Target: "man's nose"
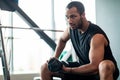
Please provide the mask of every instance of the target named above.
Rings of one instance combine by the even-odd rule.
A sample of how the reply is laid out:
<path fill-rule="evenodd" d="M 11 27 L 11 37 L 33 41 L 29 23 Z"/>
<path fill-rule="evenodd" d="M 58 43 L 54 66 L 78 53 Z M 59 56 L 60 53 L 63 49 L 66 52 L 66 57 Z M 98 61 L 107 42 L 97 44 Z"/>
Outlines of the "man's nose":
<path fill-rule="evenodd" d="M 71 18 L 67 19 L 68 23 L 72 23 L 73 22 Z"/>

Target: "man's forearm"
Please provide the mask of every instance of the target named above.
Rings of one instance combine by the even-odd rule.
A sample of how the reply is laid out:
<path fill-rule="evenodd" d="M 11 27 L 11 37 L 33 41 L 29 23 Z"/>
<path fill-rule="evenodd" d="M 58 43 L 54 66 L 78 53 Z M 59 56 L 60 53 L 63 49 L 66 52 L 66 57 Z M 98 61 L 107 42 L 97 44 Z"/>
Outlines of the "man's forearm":
<path fill-rule="evenodd" d="M 56 48 L 55 52 L 54 57 L 58 58 L 63 50 L 66 44 L 67 43 L 60 40 Z"/>
<path fill-rule="evenodd" d="M 71 67 L 65 67 L 62 69 L 66 72 L 75 74 L 86 75 L 96 74 L 98 71 L 98 67 L 94 65 L 90 64 L 85 64 L 87 65 L 83 65 L 79 67 L 69 68 Z"/>

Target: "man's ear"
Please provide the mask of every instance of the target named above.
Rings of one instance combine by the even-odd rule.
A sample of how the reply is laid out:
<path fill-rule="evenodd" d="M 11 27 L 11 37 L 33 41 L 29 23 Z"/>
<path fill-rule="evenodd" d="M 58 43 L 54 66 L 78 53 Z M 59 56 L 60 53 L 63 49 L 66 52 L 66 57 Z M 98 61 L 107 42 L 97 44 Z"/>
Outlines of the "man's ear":
<path fill-rule="evenodd" d="M 81 15 L 81 18 L 84 18 L 85 17 L 85 13 L 84 11 Z"/>

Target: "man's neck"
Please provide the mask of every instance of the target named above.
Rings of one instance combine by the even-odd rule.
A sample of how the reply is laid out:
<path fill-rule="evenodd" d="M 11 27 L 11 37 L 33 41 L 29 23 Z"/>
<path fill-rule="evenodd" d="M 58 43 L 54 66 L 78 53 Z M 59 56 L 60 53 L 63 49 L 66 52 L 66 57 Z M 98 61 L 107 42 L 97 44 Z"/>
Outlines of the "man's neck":
<path fill-rule="evenodd" d="M 90 23 L 87 21 L 85 21 L 82 26 L 83 26 L 83 28 L 78 30 L 82 33 L 84 33 L 88 28 Z"/>

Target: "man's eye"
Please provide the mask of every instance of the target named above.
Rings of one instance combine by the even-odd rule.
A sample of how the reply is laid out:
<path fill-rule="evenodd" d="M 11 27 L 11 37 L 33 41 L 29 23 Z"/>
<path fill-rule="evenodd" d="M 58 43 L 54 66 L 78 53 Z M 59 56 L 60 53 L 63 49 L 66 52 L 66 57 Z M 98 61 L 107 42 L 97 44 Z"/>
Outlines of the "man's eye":
<path fill-rule="evenodd" d="M 75 18 L 76 16 L 75 15 L 71 15 L 70 18 Z"/>
<path fill-rule="evenodd" d="M 66 19 L 73 18 L 77 17 L 74 15 L 70 15 L 72 16 L 66 16 Z"/>

